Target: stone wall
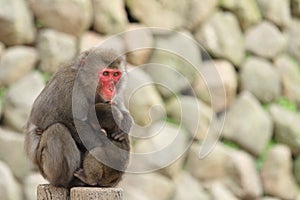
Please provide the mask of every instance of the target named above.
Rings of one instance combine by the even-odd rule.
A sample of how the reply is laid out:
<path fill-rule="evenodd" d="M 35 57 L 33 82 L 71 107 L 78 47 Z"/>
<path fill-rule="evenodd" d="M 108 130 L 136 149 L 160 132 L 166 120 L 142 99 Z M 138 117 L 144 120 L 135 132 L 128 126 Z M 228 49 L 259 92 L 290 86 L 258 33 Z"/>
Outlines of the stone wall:
<path fill-rule="evenodd" d="M 213 200 L 257 199 L 261 200 L 300 199 L 299 185 L 300 179 L 300 0 L 294 0 L 132 0 L 56 0 L 52 1 L 24 0 L 0 0 L 0 195 L 0 200 L 35 200 L 36 185 L 45 181 L 24 155 L 23 147 L 24 135 L 22 131 L 34 100 L 52 75 L 62 64 L 71 60 L 84 50 L 99 44 L 126 52 L 130 70 L 127 91 L 128 106 L 137 124 L 131 131 L 133 138 L 133 153 L 148 153 L 171 145 L 175 146 L 164 155 L 153 157 L 148 162 L 131 160 L 131 172 L 149 172 L 139 174 L 127 173 L 121 184 L 127 199 L 134 200 L 172 200 L 190 199 Z M 146 63 L 159 63 L 154 68 Z M 176 159 L 166 162 L 169 157 L 174 155 Z M 162 83 L 171 88 L 160 87 L 158 83 Z M 168 163 L 165 168 L 153 171 Z M 148 29 L 143 27 L 158 27 L 155 29 Z M 137 49 L 142 46 L 151 48 Z"/>

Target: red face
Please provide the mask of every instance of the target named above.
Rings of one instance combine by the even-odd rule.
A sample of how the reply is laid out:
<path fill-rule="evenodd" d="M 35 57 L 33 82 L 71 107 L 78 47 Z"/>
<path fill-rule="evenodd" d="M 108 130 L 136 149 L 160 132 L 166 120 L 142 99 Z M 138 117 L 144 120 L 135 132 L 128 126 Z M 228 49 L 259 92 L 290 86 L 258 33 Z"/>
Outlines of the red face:
<path fill-rule="evenodd" d="M 117 69 L 112 69 L 106 68 L 98 72 L 99 80 L 99 85 L 101 86 L 98 92 L 104 100 L 109 101 L 111 101 L 114 96 L 116 93 L 116 87 L 115 87 L 117 83 L 121 77 L 121 71 Z"/>

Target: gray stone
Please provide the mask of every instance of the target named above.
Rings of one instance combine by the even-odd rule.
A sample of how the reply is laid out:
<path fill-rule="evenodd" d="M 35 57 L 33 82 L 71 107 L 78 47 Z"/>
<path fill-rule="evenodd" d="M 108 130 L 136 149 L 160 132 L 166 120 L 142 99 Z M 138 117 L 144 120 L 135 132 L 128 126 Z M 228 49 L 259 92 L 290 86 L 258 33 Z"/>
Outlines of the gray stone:
<path fill-rule="evenodd" d="M 238 79 L 233 65 L 229 62 L 225 60 L 215 60 L 213 61 L 207 61 L 203 62 L 203 66 L 200 69 L 200 73 L 197 77 L 195 83 L 194 81 L 193 87 L 198 97 L 208 104 L 212 106 L 213 110 L 216 112 L 221 112 L 227 109 L 232 104 L 236 97 L 237 88 L 238 84 Z"/>
<path fill-rule="evenodd" d="M 30 44 L 34 41 L 35 35 L 35 31 L 33 21 L 33 17 L 30 12 L 25 0 L 16 0 L 12 1 L 8 0 L 2 0 L 0 3 L 0 27 L 1 31 L 0 34 L 0 40 L 7 45 Z"/>
<path fill-rule="evenodd" d="M 190 136 L 198 140 L 204 140 L 208 133 L 209 129 L 213 129 L 213 117 L 216 118 L 212 109 L 201 101 L 194 97 L 188 96 L 180 96 L 182 97 L 175 98 L 175 97 L 166 103 L 166 109 L 168 116 L 169 116 L 189 131 Z"/>
<path fill-rule="evenodd" d="M 31 107 L 35 99 L 44 87 L 44 82 L 42 77 L 40 73 L 36 72 L 32 72 L 10 86 L 7 93 L 5 97 L 4 108 L 4 114 L 5 118 L 4 122 L 11 127 L 19 131 L 23 131 L 24 126 L 30 113 Z"/>
<path fill-rule="evenodd" d="M 295 176 L 295 178 L 298 184 L 300 183 L 300 156 L 298 155 L 295 160 L 294 163 L 293 167 L 293 171 Z"/>
<path fill-rule="evenodd" d="M 55 29 L 59 31 L 74 35 L 79 36 L 86 30 L 91 26 L 92 18 L 92 6 L 91 1 L 81 0 L 61 0 L 47 1 L 31 0 L 27 0 L 38 21 L 42 27 L 47 27 Z"/>
<path fill-rule="evenodd" d="M 126 0 L 126 4 L 132 16 L 145 25 L 151 27 L 160 27 L 168 29 L 175 29 L 182 26 L 185 20 L 183 16 L 188 8 L 188 4 L 180 0 L 169 1 L 167 0 L 149 0 L 145 1 L 135 0 Z"/>
<path fill-rule="evenodd" d="M 135 25 L 131 25 L 127 30 L 124 35 L 124 40 L 126 47 L 127 58 L 128 62 L 134 65 L 141 65 L 146 63 L 149 59 L 152 53 L 154 45 L 154 38 L 152 32 L 148 29 L 138 25 L 139 24 L 133 24 Z"/>
<path fill-rule="evenodd" d="M 153 81 L 150 76 L 145 73 L 144 71 L 139 68 L 131 68 L 128 72 L 128 82 L 126 87 L 125 96 L 125 104 L 128 108 L 136 124 L 144 126 L 164 118 L 165 114 L 163 102 L 161 97 L 153 84 Z"/>
<path fill-rule="evenodd" d="M 296 113 L 287 110 L 281 107 L 276 105 L 272 105 L 269 110 L 274 122 L 275 128 L 275 140 L 280 143 L 286 144 L 291 149 L 293 153 L 299 154 L 300 152 L 300 123 L 299 125 L 300 116 Z"/>
<path fill-rule="evenodd" d="M 300 17 L 300 0 L 291 0 L 291 2 L 292 14 L 296 16 L 296 17 Z"/>
<path fill-rule="evenodd" d="M 234 196 L 228 188 L 223 184 L 219 182 L 215 182 L 211 184 L 208 189 L 211 196 L 213 200 L 238 200 L 238 198 Z"/>
<path fill-rule="evenodd" d="M 98 32 L 104 34 L 112 34 L 124 31 L 127 24 L 128 23 L 127 16 L 125 9 L 125 4 L 123 0 L 111 0 L 109 4 L 104 0 L 92 0 L 93 4 L 94 14 L 94 29 Z"/>
<path fill-rule="evenodd" d="M 219 2 L 220 6 L 233 12 L 237 15 L 241 25 L 243 29 L 246 29 L 258 23 L 262 20 L 262 16 L 261 14 L 256 0 L 242 0 L 244 1 L 236 0 L 219 0 Z"/>
<path fill-rule="evenodd" d="M 291 18 L 290 4 L 290 0 L 258 0 L 258 3 L 261 9 L 263 16 L 274 23 L 279 26 L 285 26 L 290 22 Z"/>
<path fill-rule="evenodd" d="M 235 142 L 245 149 L 252 153 L 256 155 L 260 155 L 263 151 L 271 138 L 272 137 L 273 127 L 271 120 L 269 116 L 263 109 L 258 101 L 251 93 L 247 92 L 243 92 L 232 106 L 227 113 L 223 130 L 223 137 L 224 137 Z"/>
<path fill-rule="evenodd" d="M 253 93 L 261 102 L 266 103 L 274 101 L 281 95 L 281 87 L 280 76 L 273 65 L 268 61 L 262 58 L 256 57 L 249 57 L 245 62 L 242 67 L 240 73 L 240 77 L 241 87 L 243 90 L 247 90 Z"/>
<path fill-rule="evenodd" d="M 297 185 L 292 173 L 292 162 L 291 153 L 290 149 L 286 146 L 282 145 L 275 145 L 270 149 L 268 153 L 262 167 L 261 174 L 264 190 L 265 194 L 269 195 L 283 199 L 295 199 L 297 195 Z"/>
<path fill-rule="evenodd" d="M 40 69 L 45 72 L 52 73 L 56 72 L 60 66 L 62 64 L 71 60 L 76 56 L 77 50 L 76 40 L 75 36 L 56 31 L 56 30 L 49 29 L 45 29 L 40 32 L 40 33 L 38 37 L 37 46 L 41 60 L 39 66 Z"/>
<path fill-rule="evenodd" d="M 5 45 L 1 42 L 0 43 L 0 59 L 5 49 Z"/>
<path fill-rule="evenodd" d="M 82 52 L 88 50 L 93 47 L 95 47 L 99 45 L 105 40 L 103 36 L 93 31 L 87 31 L 85 32 L 84 32 L 81 38 L 80 43 L 80 52 Z"/>
<path fill-rule="evenodd" d="M 271 197 L 264 197 L 259 200 L 281 200 L 279 198 Z"/>
<path fill-rule="evenodd" d="M 224 182 L 227 187 L 240 199 L 256 199 L 263 194 L 262 186 L 260 180 L 259 174 L 257 173 L 254 159 L 250 155 L 245 152 L 241 151 L 232 151 L 230 155 L 231 159 L 227 161 L 226 167 L 227 173 L 227 177 Z"/>
<path fill-rule="evenodd" d="M 197 30 L 195 34 L 195 38 L 203 45 L 205 49 L 214 56 L 227 59 L 237 66 L 241 63 L 244 58 L 245 54 L 244 43 L 244 39 L 236 17 L 232 14 L 228 12 L 217 12 Z"/>
<path fill-rule="evenodd" d="M 201 54 L 198 46 L 196 42 L 192 37 L 190 33 L 186 32 L 174 32 L 173 34 L 160 36 L 156 37 L 155 49 L 153 53 L 149 62 L 149 66 L 145 66 L 145 71 L 151 76 L 155 83 L 163 86 L 158 88 L 162 95 L 167 97 L 184 90 L 192 89 L 191 85 L 197 73 L 199 73 L 199 69 L 198 69 L 201 65 Z"/>
<path fill-rule="evenodd" d="M 22 180 L 29 172 L 31 166 L 26 156 L 25 157 L 24 146 L 24 135 L 15 132 L 0 128 L 0 157 L 2 161 L 6 162 L 8 166 L 9 166 L 15 176 L 20 180 Z"/>
<path fill-rule="evenodd" d="M 282 88 L 283 92 L 282 90 L 283 95 L 293 102 L 296 102 L 297 105 L 300 106 L 300 87 L 299 89 L 300 81 L 300 67 L 296 61 L 288 55 L 283 55 L 278 57 L 277 57 L 274 62 L 275 65 L 281 77 Z"/>
<path fill-rule="evenodd" d="M 206 157 L 202 159 L 199 158 L 199 154 L 201 147 L 202 149 L 201 145 L 195 144 L 193 144 L 189 150 L 188 158 L 187 161 L 186 166 L 186 170 L 190 172 L 193 176 L 201 181 L 213 181 L 222 179 L 226 177 L 226 164 L 230 158 L 230 152 L 223 144 L 219 143 L 217 143 L 213 150 Z"/>
<path fill-rule="evenodd" d="M 276 26 L 266 21 L 264 21 L 259 24 L 253 27 L 252 27 L 246 31 L 246 49 L 252 53 L 267 58 L 273 58 L 275 57 L 285 49 L 286 45 L 286 39 Z"/>
<path fill-rule="evenodd" d="M 208 200 L 212 199 L 210 197 L 197 180 L 188 173 L 187 172 L 183 172 L 175 181 L 176 186 L 175 189 L 175 193 L 172 199 L 173 200 L 181 200 L 185 199 L 192 200 Z"/>
<path fill-rule="evenodd" d="M 262 15 L 261 14 L 256 0 L 245 0 L 241 1 L 239 0 L 235 0 L 236 2 L 236 6 L 234 10 L 233 10 L 237 15 L 241 25 L 244 28 L 242 29 L 246 29 L 254 25 L 259 23 L 262 19 Z"/>
<path fill-rule="evenodd" d="M 0 183 L 0 200 L 22 200 L 22 195 L 20 187 L 17 182 L 14 178 L 12 173 L 8 166 L 4 163 L 5 162 L 0 161 L 0 178 L 1 176 Z"/>
<path fill-rule="evenodd" d="M 143 198 L 140 199 L 155 200 L 159 199 L 162 200 L 169 200 L 174 190 L 175 186 L 173 182 L 165 177 L 159 174 L 155 173 L 148 173 L 146 174 L 126 174 L 121 182 L 119 186 L 124 190 L 124 193 L 125 199 L 136 200 L 134 199 L 139 200 L 139 198 L 135 198 L 138 196 Z M 128 198 L 130 197 L 136 197 L 134 198 Z M 134 193 L 136 194 L 131 194 Z"/>
<path fill-rule="evenodd" d="M 218 2 L 220 7 L 230 10 L 234 10 L 234 8 L 236 8 L 238 2 L 236 1 L 238 0 L 219 0 Z"/>
<path fill-rule="evenodd" d="M 292 20 L 292 21 L 289 25 L 286 31 L 288 36 L 288 40 L 287 45 L 288 43 L 287 49 L 288 53 L 292 56 L 298 61 L 296 62 L 300 62 L 300 20 Z"/>
<path fill-rule="evenodd" d="M 156 156 L 154 161 L 153 157 L 149 156 L 143 160 L 143 163 L 139 163 L 135 162 L 134 165 L 139 165 L 145 169 L 149 169 L 153 170 L 162 169 L 160 172 L 165 175 L 169 177 L 174 178 L 178 175 L 182 168 L 185 158 L 185 152 L 188 148 L 192 141 L 192 140 L 188 141 L 187 133 L 179 126 L 172 124 L 164 122 L 157 122 L 147 128 L 146 133 L 142 133 L 145 135 L 137 135 L 133 133 L 136 137 L 143 138 L 147 138 L 142 140 L 137 141 L 133 149 L 133 152 L 139 154 L 151 154 L 151 152 L 158 152 Z"/>
<path fill-rule="evenodd" d="M 208 1 L 204 0 L 190 0 L 189 3 L 190 8 L 187 12 L 187 27 L 191 30 L 193 30 L 203 23 L 204 21 L 212 15 L 215 10 L 216 10 L 218 1 L 216 0 L 212 0 Z"/>
<path fill-rule="evenodd" d="M 40 184 L 45 184 L 49 183 L 42 177 L 40 173 L 31 173 L 33 174 L 29 174 L 24 180 L 24 191 L 26 199 L 27 200 L 36 200 L 37 198 L 37 186 Z"/>
<path fill-rule="evenodd" d="M 25 75 L 32 69 L 34 68 L 38 58 L 37 52 L 34 48 L 30 47 L 22 46 L 16 46 L 8 48 L 1 57 L 0 62 L 0 86 L 2 86 L 11 84 L 19 79 Z"/>

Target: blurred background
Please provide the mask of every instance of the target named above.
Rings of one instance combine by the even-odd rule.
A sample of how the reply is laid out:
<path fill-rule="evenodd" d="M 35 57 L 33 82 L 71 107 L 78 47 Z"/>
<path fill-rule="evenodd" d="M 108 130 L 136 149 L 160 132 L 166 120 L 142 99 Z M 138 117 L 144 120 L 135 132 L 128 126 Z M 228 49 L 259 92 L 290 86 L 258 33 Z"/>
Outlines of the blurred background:
<path fill-rule="evenodd" d="M 34 100 L 60 65 L 73 59 L 81 52 L 105 41 L 105 46 L 116 48 L 121 52 L 126 52 L 130 78 L 127 89 L 126 103 L 136 123 L 131 132 L 132 138 L 132 152 L 145 153 L 153 151 L 170 144 L 175 145 L 170 155 L 180 151 L 180 156 L 164 168 L 146 173 L 127 173 L 120 185 L 125 191 L 125 199 L 132 200 L 239 200 L 300 200 L 300 111 L 300 0 L 125 0 L 0 0 L 0 200 L 36 200 L 36 185 L 46 182 L 26 158 L 23 149 L 24 136 L 23 128 Z M 132 159 L 131 166 L 144 166 Z M 164 162 L 164 157 L 154 157 L 155 160 Z M 148 67 L 147 63 L 159 63 L 154 67 Z M 206 148 L 201 160 L 198 153 Z M 158 27 L 164 29 L 147 29 L 143 27 Z M 171 68 L 180 75 L 169 73 Z M 154 136 L 141 140 L 141 136 Z M 156 48 L 172 50 L 167 52 Z M 169 66 L 167 72 L 163 66 Z M 178 136 L 179 140 L 175 140 L 173 136 Z M 163 87 L 159 83 L 164 83 Z"/>

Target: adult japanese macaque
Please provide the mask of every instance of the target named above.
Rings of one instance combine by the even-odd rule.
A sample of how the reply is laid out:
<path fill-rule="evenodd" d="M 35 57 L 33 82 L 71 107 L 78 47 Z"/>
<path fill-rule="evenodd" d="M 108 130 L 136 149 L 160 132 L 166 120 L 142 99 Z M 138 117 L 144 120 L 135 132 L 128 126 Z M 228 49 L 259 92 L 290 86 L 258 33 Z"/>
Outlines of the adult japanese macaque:
<path fill-rule="evenodd" d="M 85 186 L 91 185 L 96 186 L 104 186 L 108 187 L 115 186 L 119 181 L 128 164 L 130 144 L 129 145 L 128 133 L 132 124 L 132 120 L 122 101 L 121 95 L 126 83 L 126 66 L 125 59 L 117 55 L 115 51 L 106 49 L 94 48 L 81 54 L 74 62 L 63 67 L 55 74 L 35 101 L 32 108 L 31 113 L 26 126 L 25 146 L 25 150 L 28 156 L 39 169 L 41 173 L 52 185 L 60 187 Z"/>

